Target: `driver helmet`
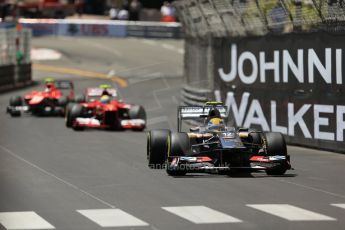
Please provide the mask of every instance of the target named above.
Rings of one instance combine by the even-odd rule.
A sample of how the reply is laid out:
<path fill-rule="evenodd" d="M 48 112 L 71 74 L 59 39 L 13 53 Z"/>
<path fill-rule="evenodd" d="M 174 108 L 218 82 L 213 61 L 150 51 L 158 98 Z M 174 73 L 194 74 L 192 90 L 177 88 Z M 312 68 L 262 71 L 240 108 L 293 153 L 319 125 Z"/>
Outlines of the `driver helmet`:
<path fill-rule="evenodd" d="M 213 118 L 211 119 L 210 119 L 207 125 L 207 130 L 217 131 L 221 131 L 225 129 L 225 124 L 223 120 L 224 119 L 218 118 Z"/>
<path fill-rule="evenodd" d="M 210 119 L 215 118 L 221 118 L 221 115 L 218 109 L 216 108 L 212 108 L 209 112 L 208 116 Z"/>
<path fill-rule="evenodd" d="M 103 104 L 109 104 L 110 102 L 110 97 L 108 95 L 104 95 L 100 98 L 100 102 Z"/>
<path fill-rule="evenodd" d="M 102 96 L 106 96 L 104 95 L 109 96 L 110 96 L 110 94 L 105 88 L 102 92 Z"/>
<path fill-rule="evenodd" d="M 52 83 L 46 83 L 45 88 L 45 92 L 48 93 L 52 91 L 53 85 Z"/>

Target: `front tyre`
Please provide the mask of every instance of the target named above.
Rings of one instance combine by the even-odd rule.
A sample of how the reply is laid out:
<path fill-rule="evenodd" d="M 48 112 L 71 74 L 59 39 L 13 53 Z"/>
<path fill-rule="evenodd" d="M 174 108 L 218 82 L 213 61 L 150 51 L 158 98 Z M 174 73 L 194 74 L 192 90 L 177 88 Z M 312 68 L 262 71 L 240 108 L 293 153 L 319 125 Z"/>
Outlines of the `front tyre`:
<path fill-rule="evenodd" d="M 9 103 L 10 107 L 15 107 L 24 105 L 23 104 L 23 100 L 21 96 L 13 96 L 12 98 L 11 96 Z M 21 116 L 21 112 L 13 109 L 12 108 L 8 108 L 10 109 L 7 109 L 7 111 L 11 116 L 12 117 L 17 117 Z"/>
<path fill-rule="evenodd" d="M 65 121 L 66 127 L 71 128 L 73 124 L 73 122 L 71 118 L 70 119 L 70 115 L 72 108 L 75 104 L 76 103 L 68 103 L 65 110 Z"/>
<path fill-rule="evenodd" d="M 142 106 L 136 105 L 135 105 L 130 108 L 128 114 L 129 112 L 129 118 L 132 119 L 140 119 L 145 121 L 145 123 L 146 125 L 146 119 L 147 119 L 146 115 L 146 111 L 145 110 Z M 145 129 L 145 126 L 142 128 L 138 129 L 134 129 L 134 131 L 141 131 Z"/>
<path fill-rule="evenodd" d="M 85 96 L 82 94 L 77 94 L 75 97 L 74 101 L 77 103 L 82 103 L 86 102 Z"/>
<path fill-rule="evenodd" d="M 182 176 L 186 175 L 187 171 L 187 165 L 178 165 L 174 166 L 172 160 L 175 157 L 187 156 L 190 152 L 190 148 L 191 149 L 189 136 L 185 133 L 181 133 L 173 132 L 170 137 L 171 143 L 171 147 L 169 152 L 168 153 L 168 158 L 166 170 L 167 174 L 171 176 Z"/>
<path fill-rule="evenodd" d="M 77 104 L 73 104 L 68 108 L 67 108 L 68 110 L 67 111 L 65 121 L 66 119 L 66 126 L 68 127 L 72 127 L 76 130 L 79 130 L 73 127 L 73 125 L 75 121 L 78 117 L 82 117 L 83 107 L 82 105 Z"/>
<path fill-rule="evenodd" d="M 12 106 L 22 106 L 23 104 L 23 100 L 21 96 L 14 96 L 10 98 L 9 105 Z"/>
<path fill-rule="evenodd" d="M 169 138 L 170 134 L 170 130 L 152 130 L 148 132 L 147 137 L 147 155 L 148 165 L 150 168 L 157 169 L 162 169 L 165 163 L 170 146 Z"/>
<path fill-rule="evenodd" d="M 285 140 L 282 134 L 280 133 L 271 132 L 265 134 L 266 150 L 266 154 L 269 156 L 283 156 L 287 157 L 287 149 Z M 283 163 L 279 165 L 272 168 L 266 169 L 266 174 L 269 175 L 284 175 L 286 172 L 288 168 L 286 164 Z"/>

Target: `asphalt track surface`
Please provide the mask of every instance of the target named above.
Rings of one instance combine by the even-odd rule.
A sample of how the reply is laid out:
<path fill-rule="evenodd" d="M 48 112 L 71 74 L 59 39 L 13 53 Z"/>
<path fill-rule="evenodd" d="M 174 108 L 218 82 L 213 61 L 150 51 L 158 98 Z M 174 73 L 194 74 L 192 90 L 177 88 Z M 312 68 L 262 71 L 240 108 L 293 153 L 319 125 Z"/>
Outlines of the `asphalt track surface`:
<path fill-rule="evenodd" d="M 91 130 L 76 132 L 65 127 L 63 119 L 58 117 L 39 118 L 30 116 L 23 116 L 19 118 L 10 118 L 5 112 L 9 97 L 18 94 L 23 94 L 41 85 L 0 95 L 1 114 L 0 139 L 0 221 L 4 229 L 54 229 L 69 230 L 127 229 L 266 229 L 345 229 L 345 156 L 341 154 L 289 146 L 294 171 L 289 171 L 285 176 L 275 177 L 267 176 L 263 173 L 233 177 L 205 174 L 189 175 L 179 178 L 170 177 L 162 170 L 152 170 L 147 167 L 146 156 L 146 134 L 135 132 L 114 132 Z M 176 107 L 178 103 L 180 86 L 182 82 L 183 58 L 182 51 L 183 45 L 182 41 L 129 39 L 125 40 L 86 38 L 79 39 L 61 38 L 41 38 L 33 40 L 33 45 L 38 48 L 52 48 L 64 54 L 61 60 L 39 62 L 44 65 L 90 71 L 123 78 L 129 83 L 127 88 L 118 88 L 125 101 L 141 104 L 146 108 L 148 115 L 148 129 L 176 127 Z M 73 79 L 79 92 L 84 88 L 106 82 L 117 84 L 109 80 L 80 77 L 67 73 L 63 74 L 34 70 L 34 78 L 39 81 L 46 77 L 54 77 L 60 79 Z"/>

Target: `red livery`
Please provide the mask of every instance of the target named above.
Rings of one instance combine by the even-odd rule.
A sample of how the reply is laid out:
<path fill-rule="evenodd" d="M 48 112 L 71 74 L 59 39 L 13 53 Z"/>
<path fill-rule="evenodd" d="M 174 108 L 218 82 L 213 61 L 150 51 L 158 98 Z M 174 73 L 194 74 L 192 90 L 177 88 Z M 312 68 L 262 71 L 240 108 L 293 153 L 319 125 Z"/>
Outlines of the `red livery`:
<path fill-rule="evenodd" d="M 22 111 L 23 112 L 31 113 L 35 115 L 64 115 L 66 105 L 70 101 L 74 100 L 74 87 L 72 81 L 55 81 L 51 79 L 47 79 L 45 83 L 45 87 L 43 91 L 34 90 L 30 93 L 24 96 L 24 101 L 21 96 L 15 96 L 10 99 L 9 105 L 7 108 L 7 112 L 12 116 L 20 116 Z"/>
<path fill-rule="evenodd" d="M 121 130 L 128 129 L 140 131 L 145 129 L 146 125 L 146 112 L 142 106 L 125 103 L 118 98 L 117 91 L 109 86 L 105 85 L 96 88 L 88 88 L 86 91 L 86 95 L 85 99 L 78 98 L 78 104 L 74 103 L 70 103 L 67 107 L 66 115 L 65 119 L 67 127 L 71 127 L 76 130 L 83 130 L 86 128 L 95 128 L 115 130 Z"/>

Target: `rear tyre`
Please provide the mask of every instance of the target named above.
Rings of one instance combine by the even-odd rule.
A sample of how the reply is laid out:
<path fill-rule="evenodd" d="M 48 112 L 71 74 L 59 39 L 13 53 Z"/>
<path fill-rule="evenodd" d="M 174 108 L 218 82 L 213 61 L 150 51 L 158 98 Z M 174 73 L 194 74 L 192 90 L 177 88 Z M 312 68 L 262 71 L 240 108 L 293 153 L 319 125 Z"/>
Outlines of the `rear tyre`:
<path fill-rule="evenodd" d="M 61 96 L 58 100 L 58 104 L 59 106 L 64 107 L 67 105 L 69 100 L 68 101 L 68 97 L 64 96 Z"/>
<path fill-rule="evenodd" d="M 79 94 L 75 96 L 75 100 L 73 100 L 77 103 L 84 103 L 86 100 L 84 95 L 83 94 Z"/>
<path fill-rule="evenodd" d="M 266 152 L 268 156 L 273 156 L 277 155 L 282 156 L 287 156 L 287 149 L 285 140 L 282 134 L 278 133 L 271 132 L 265 134 L 266 146 Z M 266 174 L 269 175 L 284 175 L 287 170 L 287 168 L 285 164 L 284 164 L 268 169 L 266 169 Z"/>
<path fill-rule="evenodd" d="M 147 154 L 148 166 L 153 169 L 162 169 L 165 163 L 169 149 L 169 141 L 170 131 L 168 130 L 152 130 L 148 132 L 147 139 Z"/>
<path fill-rule="evenodd" d="M 189 136 L 185 133 L 181 133 L 173 132 L 175 133 L 171 133 L 170 139 L 171 143 L 170 152 L 169 150 L 168 156 L 170 157 L 179 156 L 177 157 L 183 156 L 187 156 L 190 152 L 191 147 L 190 142 Z M 187 171 L 187 169 L 186 165 L 179 165 L 176 167 L 172 167 L 169 158 L 167 164 L 166 170 L 168 175 L 173 176 L 182 176 L 186 175 Z"/>
<path fill-rule="evenodd" d="M 58 101 L 58 106 L 62 108 L 61 111 L 61 116 L 65 116 L 66 111 L 66 107 L 69 101 L 68 97 L 64 96 L 63 96 L 59 98 Z"/>

